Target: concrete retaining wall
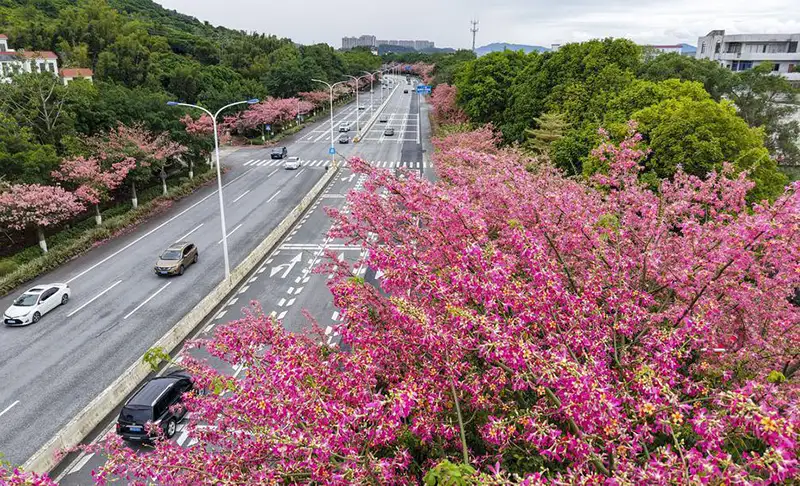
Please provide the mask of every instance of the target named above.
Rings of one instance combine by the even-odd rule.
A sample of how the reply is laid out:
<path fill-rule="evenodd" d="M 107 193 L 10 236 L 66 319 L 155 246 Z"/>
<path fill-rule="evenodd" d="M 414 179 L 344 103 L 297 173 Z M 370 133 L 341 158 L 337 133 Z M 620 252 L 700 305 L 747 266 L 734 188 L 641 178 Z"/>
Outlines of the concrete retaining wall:
<path fill-rule="evenodd" d="M 225 299 L 284 236 L 332 179 L 338 171 L 332 168 L 318 182 L 292 211 L 281 222 L 231 273 L 231 278 L 220 283 L 171 329 L 153 345 L 171 353 Z M 23 465 L 24 470 L 42 473 L 50 472 L 59 462 L 56 457 L 57 452 L 77 446 L 94 429 L 145 379 L 152 369 L 140 359 L 132 365 L 116 380 L 95 398 Z"/>

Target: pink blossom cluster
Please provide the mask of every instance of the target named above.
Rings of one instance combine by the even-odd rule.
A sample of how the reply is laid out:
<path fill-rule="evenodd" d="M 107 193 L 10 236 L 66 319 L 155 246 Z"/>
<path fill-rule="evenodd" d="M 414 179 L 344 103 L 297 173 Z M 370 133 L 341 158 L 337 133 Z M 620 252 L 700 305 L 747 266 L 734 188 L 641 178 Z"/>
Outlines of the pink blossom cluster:
<path fill-rule="evenodd" d="M 97 204 L 109 198 L 109 193 L 118 187 L 125 179 L 129 171 L 135 168 L 136 160 L 132 157 L 126 157 L 118 162 L 114 162 L 107 168 L 102 167 L 100 159 L 94 158 L 77 157 L 63 160 L 59 169 L 51 174 L 56 180 L 73 183 L 77 186 L 74 192 L 78 199 L 88 204 Z"/>
<path fill-rule="evenodd" d="M 327 106 L 330 100 L 330 96 L 329 91 L 314 91 L 310 92 L 302 92 L 298 93 L 298 97 L 305 101 L 312 103 L 313 106 L 317 108 Z"/>
<path fill-rule="evenodd" d="M 429 102 L 430 102 L 435 119 L 442 123 L 454 125 L 465 123 L 469 120 L 466 114 L 456 103 L 457 92 L 456 87 L 448 84 L 439 84 L 433 90 Z"/>
<path fill-rule="evenodd" d="M 271 98 L 271 97 L 251 106 L 239 115 L 237 125 L 238 127 L 247 129 L 256 128 L 268 124 L 280 125 L 295 120 L 298 114 L 302 113 L 306 113 L 313 109 L 313 104 L 308 101 L 301 100 L 297 98 Z"/>
<path fill-rule="evenodd" d="M 80 213 L 85 210 L 84 206 L 74 194 L 58 186 L 51 186 L 35 184 L 18 184 L 9 186 L 6 190 L 0 193 L 0 227 L 21 231 L 31 228 L 41 228 L 54 226 Z"/>
<path fill-rule="evenodd" d="M 793 185 L 775 202 L 746 207 L 744 196 L 752 183 L 724 172 L 702 180 L 681 173 L 654 191 L 637 181 L 641 151 L 634 131 L 620 146 L 605 142 L 594 154 L 609 160 L 608 172 L 587 183 L 564 178 L 557 170 L 512 150 L 496 148 L 490 127 L 436 140 L 437 185 L 407 173 L 399 177 L 354 158 L 353 169 L 368 176 L 362 191 L 349 194 L 349 212 L 328 210 L 336 225 L 331 235 L 370 250 L 362 263 L 383 273 L 380 292 L 334 256 L 320 271 L 334 274 L 330 287 L 344 320 L 338 327 L 344 347 L 322 346 L 316 322 L 310 335 L 291 335 L 255 305 L 247 317 L 222 328 L 205 346 L 212 355 L 246 370 L 236 379 L 191 358 L 183 359 L 199 387 L 213 392 L 186 400 L 193 414 L 187 431 L 198 442 L 186 448 L 164 440 L 150 454 L 138 455 L 113 438 L 103 446 L 110 459 L 96 477 L 101 484 L 117 476 L 144 483 L 152 478 L 163 484 L 417 484 L 439 461 L 467 462 L 499 484 L 780 484 L 798 477 L 798 355 L 800 311 L 788 300 L 800 283 L 800 196 Z"/>

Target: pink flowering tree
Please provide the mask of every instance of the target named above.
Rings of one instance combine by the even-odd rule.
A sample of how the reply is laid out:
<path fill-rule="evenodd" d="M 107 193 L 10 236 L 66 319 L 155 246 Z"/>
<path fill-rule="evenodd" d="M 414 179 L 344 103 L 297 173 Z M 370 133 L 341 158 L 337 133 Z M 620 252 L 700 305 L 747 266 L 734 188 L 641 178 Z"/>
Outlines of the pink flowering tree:
<path fill-rule="evenodd" d="M 89 139 L 89 145 L 95 148 L 95 152 L 101 160 L 115 163 L 130 158 L 135 161 L 135 165 L 129 170 L 127 179 L 131 184 L 132 205 L 134 209 L 138 207 L 138 201 L 136 191 L 136 184 L 143 184 L 151 181 L 154 175 L 159 176 L 166 174 L 166 169 L 181 158 L 189 150 L 184 146 L 171 140 L 168 132 L 156 134 L 148 130 L 142 125 L 127 126 L 121 123 L 117 127 L 105 134 Z M 167 194 L 166 178 L 161 176 L 163 194 Z"/>
<path fill-rule="evenodd" d="M 298 97 L 304 100 L 313 104 L 314 108 L 323 108 L 327 106 L 330 100 L 330 96 L 329 91 L 314 91 L 310 92 L 304 92 L 298 93 Z"/>
<path fill-rule="evenodd" d="M 110 198 L 110 193 L 124 181 L 128 174 L 136 165 L 136 160 L 131 157 L 127 157 L 118 162 L 114 162 L 107 168 L 102 166 L 101 161 L 97 158 L 87 158 L 79 157 L 63 160 L 59 169 L 53 172 L 52 176 L 57 180 L 75 185 L 75 195 L 82 203 L 94 205 L 96 224 L 100 225 L 102 221 L 99 205 Z"/>
<path fill-rule="evenodd" d="M 9 186 L 4 192 L 0 193 L 0 227 L 12 230 L 21 231 L 35 229 L 38 237 L 40 247 L 45 254 L 48 250 L 44 230 L 56 226 L 82 212 L 85 208 L 79 199 L 72 193 L 58 186 L 50 186 L 35 184 L 19 184 Z"/>
<path fill-rule="evenodd" d="M 383 273 L 380 292 L 333 255 L 321 272 L 335 274 L 329 285 L 344 321 L 336 328 L 345 347 L 323 345 L 315 321 L 310 335 L 291 335 L 254 305 L 250 315 L 223 328 L 205 346 L 212 355 L 246 370 L 235 379 L 189 357 L 182 360 L 208 394 L 186 398 L 193 415 L 186 430 L 195 443 L 185 448 L 168 441 L 158 442 L 154 453 L 137 455 L 113 437 L 103 447 L 110 460 L 97 475 L 101 482 L 119 476 L 171 484 L 265 484 L 295 482 L 326 484 L 418 484 L 424 480 L 445 485 L 459 473 L 464 484 L 782 484 L 797 477 L 798 388 L 800 312 L 788 299 L 800 284 L 800 196 L 793 185 L 774 203 L 746 208 L 745 195 L 753 183 L 724 171 L 703 180 L 680 173 L 654 191 L 638 182 L 640 136 L 633 133 L 618 146 L 606 141 L 593 155 L 608 162 L 608 172 L 587 183 L 564 178 L 557 170 L 514 151 L 487 146 L 494 134 L 488 130 L 438 143 L 435 158 L 442 181 L 435 185 L 409 174 L 398 177 L 353 158 L 353 170 L 368 175 L 362 191 L 349 194 L 349 212 L 328 211 L 337 224 L 331 235 L 370 250 L 362 263 Z"/>
<path fill-rule="evenodd" d="M 434 117 L 441 123 L 457 125 L 465 123 L 469 120 L 466 114 L 456 103 L 456 96 L 457 94 L 456 87 L 446 84 L 439 84 L 433 91 L 430 100 Z"/>
<path fill-rule="evenodd" d="M 0 461 L 0 484 L 7 486 L 57 486 L 57 483 L 44 474 L 28 473 L 18 468 L 10 467 Z"/>

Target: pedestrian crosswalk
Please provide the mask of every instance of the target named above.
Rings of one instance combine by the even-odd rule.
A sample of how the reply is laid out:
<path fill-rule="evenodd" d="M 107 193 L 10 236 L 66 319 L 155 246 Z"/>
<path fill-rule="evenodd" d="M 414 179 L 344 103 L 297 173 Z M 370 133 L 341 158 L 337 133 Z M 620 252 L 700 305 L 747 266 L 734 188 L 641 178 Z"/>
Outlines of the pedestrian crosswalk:
<path fill-rule="evenodd" d="M 370 161 L 370 164 L 378 168 L 398 168 L 421 169 L 428 168 L 427 162 L 415 161 Z M 253 167 L 272 167 L 281 166 L 284 161 L 280 159 L 266 159 L 262 160 L 256 159 L 252 159 L 243 163 L 244 166 Z M 331 161 L 328 158 L 321 160 L 300 160 L 301 166 L 312 167 L 322 167 Z M 349 166 L 346 161 L 343 166 Z"/>

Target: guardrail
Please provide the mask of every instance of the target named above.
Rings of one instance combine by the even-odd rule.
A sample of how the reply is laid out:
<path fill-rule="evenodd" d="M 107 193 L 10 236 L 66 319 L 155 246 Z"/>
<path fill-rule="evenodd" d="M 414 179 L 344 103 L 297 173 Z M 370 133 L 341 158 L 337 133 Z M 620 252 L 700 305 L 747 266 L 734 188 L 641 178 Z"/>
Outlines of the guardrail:
<path fill-rule="evenodd" d="M 391 99 L 395 92 L 400 86 L 399 82 L 397 85 L 368 121 L 361 129 L 358 134 L 354 137 L 353 142 L 356 143 L 360 141 L 364 134 L 369 132 L 369 130 L 374 124 L 378 117 L 382 112 L 385 107 Z"/>
<path fill-rule="evenodd" d="M 177 346 L 223 302 L 226 298 L 285 235 L 294 225 L 305 211 L 334 177 L 338 170 L 334 167 L 327 171 L 323 176 L 301 201 L 281 222 L 231 273 L 231 277 L 219 284 L 152 346 L 158 347 L 169 353 L 173 352 Z M 49 441 L 27 460 L 23 466 L 23 470 L 41 473 L 49 473 L 59 462 L 56 456 L 57 452 L 75 447 L 111 413 L 151 372 L 151 367 L 140 359 L 123 372 L 121 376 L 95 398 Z"/>

